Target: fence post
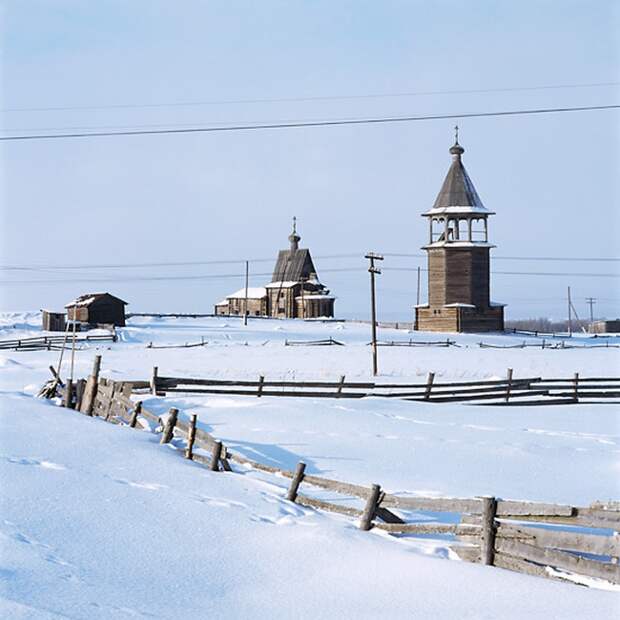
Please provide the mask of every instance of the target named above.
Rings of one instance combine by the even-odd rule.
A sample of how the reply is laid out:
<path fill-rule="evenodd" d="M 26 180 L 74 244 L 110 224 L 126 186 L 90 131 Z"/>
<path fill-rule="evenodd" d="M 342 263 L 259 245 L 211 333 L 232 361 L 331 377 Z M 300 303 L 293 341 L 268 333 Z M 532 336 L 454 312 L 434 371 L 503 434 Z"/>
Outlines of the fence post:
<path fill-rule="evenodd" d="M 340 377 L 339 385 L 337 389 L 336 396 L 338 398 L 340 398 L 343 388 L 345 380 L 345 375 L 344 375 Z"/>
<path fill-rule="evenodd" d="M 434 380 L 435 374 L 434 372 L 429 372 L 428 374 L 427 383 L 424 396 L 424 400 L 429 400 L 430 398 L 432 388 Z"/>
<path fill-rule="evenodd" d="M 262 395 L 264 380 L 264 376 L 260 374 L 259 378 L 257 394 L 257 397 L 261 397 Z"/>
<path fill-rule="evenodd" d="M 579 373 L 577 372 L 578 373 L 574 373 L 573 384 L 574 382 L 574 401 L 578 403 L 579 397 L 578 393 L 579 381 Z"/>
<path fill-rule="evenodd" d="M 72 381 L 68 380 L 66 383 L 63 401 L 63 406 L 67 408 L 72 408 L 73 404 L 72 402 L 73 390 L 74 385 Z"/>
<path fill-rule="evenodd" d="M 222 449 L 222 445 L 221 441 L 216 441 L 213 446 L 211 460 L 209 469 L 215 472 L 219 471 L 219 462 L 221 455 Z"/>
<path fill-rule="evenodd" d="M 156 396 L 157 390 L 157 385 L 158 367 L 154 365 L 152 372 L 152 374 L 150 382 L 151 393 Z"/>
<path fill-rule="evenodd" d="M 370 530 L 372 526 L 372 521 L 375 515 L 378 506 L 381 490 L 379 485 L 373 483 L 360 522 L 359 528 L 364 531 Z"/>
<path fill-rule="evenodd" d="M 132 413 L 129 424 L 130 428 L 135 428 L 137 423 L 138 417 L 140 415 L 142 408 L 142 401 L 138 401 L 140 402 L 137 402 Z"/>
<path fill-rule="evenodd" d="M 495 520 L 497 509 L 497 501 L 495 497 L 489 496 L 484 496 L 480 498 L 482 501 L 482 507 L 481 524 L 482 528 L 481 537 L 481 563 L 487 565 L 494 565 L 495 542 L 496 530 Z"/>
<path fill-rule="evenodd" d="M 75 409 L 80 412 L 83 397 L 85 392 L 86 380 L 80 378 L 76 383 L 76 398 Z"/>
<path fill-rule="evenodd" d="M 511 390 L 512 386 L 513 370 L 512 368 L 508 368 L 507 371 L 507 384 L 505 398 L 505 402 L 508 403 L 510 398 Z"/>
<path fill-rule="evenodd" d="M 178 409 L 174 408 L 170 408 L 168 417 L 166 420 L 160 444 L 167 444 L 172 440 L 174 428 L 176 424 L 178 416 Z"/>
<path fill-rule="evenodd" d="M 193 447 L 195 439 L 197 418 L 197 414 L 191 414 L 188 430 L 187 447 L 185 453 L 185 458 L 191 460 L 192 460 L 193 456 Z"/>
<path fill-rule="evenodd" d="M 290 502 L 295 502 L 297 495 L 298 489 L 304 477 L 306 464 L 300 461 L 297 465 L 286 497 Z"/>

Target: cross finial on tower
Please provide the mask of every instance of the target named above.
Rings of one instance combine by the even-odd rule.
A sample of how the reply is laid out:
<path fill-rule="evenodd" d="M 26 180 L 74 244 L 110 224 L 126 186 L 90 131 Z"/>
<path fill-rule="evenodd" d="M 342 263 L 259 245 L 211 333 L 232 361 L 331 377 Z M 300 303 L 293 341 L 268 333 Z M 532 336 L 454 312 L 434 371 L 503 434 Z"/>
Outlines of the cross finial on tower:
<path fill-rule="evenodd" d="M 455 144 L 459 145 L 458 144 L 458 139 L 459 129 L 458 124 L 454 126 L 455 132 Z"/>
<path fill-rule="evenodd" d="M 296 223 L 297 219 L 296 216 L 293 216 L 293 234 L 297 233 L 296 232 Z"/>

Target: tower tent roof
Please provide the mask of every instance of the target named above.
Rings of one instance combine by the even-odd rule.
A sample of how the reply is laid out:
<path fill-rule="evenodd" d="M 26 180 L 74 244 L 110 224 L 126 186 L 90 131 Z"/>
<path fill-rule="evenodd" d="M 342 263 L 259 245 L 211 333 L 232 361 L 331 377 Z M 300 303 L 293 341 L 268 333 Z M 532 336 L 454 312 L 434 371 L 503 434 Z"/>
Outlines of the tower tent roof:
<path fill-rule="evenodd" d="M 455 211 L 462 213 L 470 212 L 490 214 L 483 204 L 462 162 L 461 156 L 465 149 L 456 141 L 450 150 L 453 160 L 439 193 L 431 210 L 424 215 L 431 215 Z"/>

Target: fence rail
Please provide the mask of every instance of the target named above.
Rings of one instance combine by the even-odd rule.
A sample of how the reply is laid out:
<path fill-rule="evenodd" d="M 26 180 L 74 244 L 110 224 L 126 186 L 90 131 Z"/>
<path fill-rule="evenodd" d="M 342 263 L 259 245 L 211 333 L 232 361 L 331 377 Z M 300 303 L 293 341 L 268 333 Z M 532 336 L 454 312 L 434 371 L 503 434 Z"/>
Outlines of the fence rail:
<path fill-rule="evenodd" d="M 337 381 L 290 381 L 266 380 L 263 375 L 256 380 L 226 380 L 214 378 L 188 378 L 160 376 L 154 367 L 150 383 L 152 394 L 185 393 L 215 395 L 333 398 L 361 398 L 369 396 L 438 403 L 443 402 L 478 402 L 492 405 L 545 404 L 577 403 L 585 399 L 589 402 L 620 399 L 620 377 L 582 377 L 576 372 L 572 378 L 553 378 L 547 379 L 540 377 L 514 378 L 512 370 L 508 369 L 506 378 L 478 381 L 436 382 L 434 373 L 429 373 L 425 383 L 383 383 L 346 381 L 344 375 Z"/>
<path fill-rule="evenodd" d="M 40 336 L 6 340 L 0 340 L 0 350 L 12 349 L 17 350 L 59 350 L 62 348 L 70 348 L 69 343 L 74 339 L 71 334 L 68 339 L 63 335 L 55 335 L 53 336 Z M 96 341 L 103 341 L 116 342 L 117 338 L 116 334 L 94 334 L 80 335 L 76 334 L 75 339 L 76 343 L 80 343 Z"/>
<path fill-rule="evenodd" d="M 80 381 L 82 389 L 67 387 L 76 397 L 66 403 L 87 415 L 98 416 L 109 422 L 151 430 L 151 424 L 157 425 L 154 431 L 162 433 L 161 443 L 169 443 L 174 437 L 184 441 L 184 457 L 207 466 L 212 471 L 234 471 L 230 462 L 289 479 L 287 499 L 302 505 L 355 518 L 361 530 L 381 529 L 394 536 L 453 536 L 448 546 L 463 560 L 483 563 L 529 574 L 559 579 L 574 579 L 575 575 L 620 584 L 620 502 L 595 502 L 585 507 L 538 502 L 508 500 L 491 497 L 459 498 L 402 496 L 383 492 L 377 483 L 368 487 L 306 474 L 304 462 L 300 462 L 294 472 L 252 460 L 228 448 L 210 434 L 199 428 L 196 413 L 187 421 L 180 419 L 178 410 L 173 408 L 165 415 L 156 415 L 131 399 L 133 382 L 115 382 L 98 377 L 100 357 L 90 377 Z M 313 487 L 341 495 L 339 500 L 321 499 L 311 496 Z M 430 521 L 438 513 L 452 513 L 452 522 Z"/>

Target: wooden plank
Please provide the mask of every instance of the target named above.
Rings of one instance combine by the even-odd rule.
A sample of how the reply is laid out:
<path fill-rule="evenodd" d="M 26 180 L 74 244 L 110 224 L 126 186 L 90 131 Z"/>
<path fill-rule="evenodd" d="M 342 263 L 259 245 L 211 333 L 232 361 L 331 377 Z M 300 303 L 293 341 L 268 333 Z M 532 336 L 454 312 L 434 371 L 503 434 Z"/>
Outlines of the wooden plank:
<path fill-rule="evenodd" d="M 496 551 L 495 556 L 495 566 L 501 568 L 539 577 L 551 577 L 551 575 L 544 566 L 542 566 L 528 562 L 526 560 Z"/>
<path fill-rule="evenodd" d="M 425 535 L 438 534 L 450 534 L 468 536 L 474 536 L 479 538 L 481 531 L 480 526 L 446 523 L 375 523 L 375 527 L 382 530 L 395 533 L 404 533 Z"/>
<path fill-rule="evenodd" d="M 406 522 L 397 515 L 384 507 L 378 506 L 375 511 L 376 517 L 380 518 L 384 522 L 387 524 L 403 524 Z"/>
<path fill-rule="evenodd" d="M 219 395 L 258 396 L 258 390 L 227 389 L 193 388 L 162 388 L 158 386 L 158 389 L 167 393 L 181 393 L 202 394 Z M 332 392 L 294 391 L 284 391 L 264 390 L 260 391 L 260 396 L 291 397 L 330 398 L 336 398 L 336 394 Z M 342 392 L 339 397 L 344 398 L 362 398 L 370 394 L 362 392 L 358 393 L 348 392 Z"/>
<path fill-rule="evenodd" d="M 543 523 L 562 524 L 585 527 L 606 529 L 620 531 L 620 523 L 607 519 L 601 519 L 593 516 L 585 515 L 580 516 L 577 511 L 577 515 L 572 517 L 564 516 L 537 516 L 521 515 L 513 519 L 519 521 L 535 521 Z"/>
<path fill-rule="evenodd" d="M 463 561 L 478 563 L 480 560 L 480 547 L 472 545 L 453 545 L 449 548 Z"/>
<path fill-rule="evenodd" d="M 495 386 L 485 386 L 466 388 L 441 389 L 443 386 L 434 383 L 432 393 L 427 390 L 420 390 L 413 392 L 409 391 L 405 392 L 393 392 L 385 394 L 381 394 L 381 396 L 393 398 L 413 397 L 418 396 L 423 397 L 423 400 L 433 400 L 438 397 L 443 396 L 469 395 L 493 393 L 498 393 L 497 398 L 505 398 L 507 386 L 503 385 Z M 529 389 L 530 383 L 526 381 L 522 381 L 514 380 L 510 389 Z"/>
<path fill-rule="evenodd" d="M 358 485 L 347 483 L 310 475 L 305 475 L 303 481 L 304 484 L 310 484 L 314 486 L 334 491 L 346 495 L 358 497 L 365 499 L 368 497 L 369 488 Z M 385 501 L 381 504 L 385 506 Z"/>
<path fill-rule="evenodd" d="M 604 563 L 580 557 L 561 551 L 540 548 L 517 540 L 497 539 L 496 544 L 497 551 L 544 565 L 550 566 L 584 575 L 607 580 L 613 583 L 620 583 L 620 565 Z"/>
<path fill-rule="evenodd" d="M 480 514 L 482 510 L 482 503 L 480 499 L 440 498 L 402 497 L 390 494 L 386 494 L 381 504 L 383 506 L 411 510 L 415 510 L 445 512 L 458 512 Z"/>
<path fill-rule="evenodd" d="M 529 541 L 537 546 L 552 547 L 557 549 L 572 550 L 604 556 L 620 556 L 620 535 L 608 536 L 539 528 L 501 523 L 498 529 L 497 538 L 512 538 L 521 539 L 525 542 Z"/>
<path fill-rule="evenodd" d="M 352 507 L 338 505 L 328 502 L 308 497 L 304 495 L 298 494 L 296 501 L 296 503 L 306 506 L 354 517 L 361 517 L 363 511 Z"/>
<path fill-rule="evenodd" d="M 503 394 L 501 393 L 472 395 L 450 396 L 436 396 L 434 395 L 429 398 L 430 402 L 454 402 L 469 401 L 493 399 L 502 400 L 504 405 Z M 548 395 L 548 390 L 529 390 L 527 391 L 511 392 L 511 398 L 526 398 L 537 395 Z M 405 400 L 417 401 L 424 400 L 419 398 L 406 398 Z"/>
<path fill-rule="evenodd" d="M 159 377 L 157 379 L 159 388 L 175 387 L 179 385 L 192 385 L 207 386 L 252 387 L 257 388 L 260 382 L 256 380 L 232 380 L 210 379 Z M 276 381 L 266 380 L 262 383 L 264 387 L 291 387 L 314 388 L 338 388 L 341 384 L 340 380 L 336 382 L 322 381 Z M 345 382 L 343 386 L 349 388 L 370 389 L 375 387 L 375 383 L 361 382 Z"/>
<path fill-rule="evenodd" d="M 497 517 L 506 516 L 531 515 L 548 516 L 572 516 L 574 511 L 573 506 L 544 503 L 531 502 L 511 500 L 498 500 L 497 509 Z"/>

